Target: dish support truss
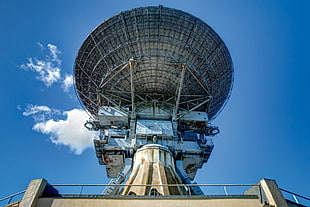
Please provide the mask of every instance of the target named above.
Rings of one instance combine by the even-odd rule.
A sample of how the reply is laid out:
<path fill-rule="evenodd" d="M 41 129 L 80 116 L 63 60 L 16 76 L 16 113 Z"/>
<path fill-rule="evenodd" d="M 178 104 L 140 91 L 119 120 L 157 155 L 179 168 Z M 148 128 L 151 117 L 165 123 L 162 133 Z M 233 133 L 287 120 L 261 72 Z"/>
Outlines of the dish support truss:
<path fill-rule="evenodd" d="M 184 81 L 184 77 L 186 73 L 190 74 L 201 86 L 202 90 L 206 90 L 200 82 L 200 79 L 192 73 L 185 64 L 175 64 L 176 70 L 179 74 L 178 86 L 174 94 L 169 95 L 165 94 L 140 92 L 135 86 L 135 75 L 137 71 L 136 66 L 139 65 L 139 61 L 131 59 L 122 67 L 111 77 L 98 87 L 98 98 L 99 108 L 97 118 L 86 122 L 84 126 L 90 130 L 98 131 L 98 135 L 94 141 L 96 153 L 99 163 L 106 166 L 107 176 L 113 179 L 110 184 L 115 184 L 107 187 L 103 193 L 107 195 L 124 194 L 124 192 L 133 192 L 126 189 L 119 189 L 116 185 L 125 181 L 133 169 L 138 169 L 133 161 L 136 153 L 143 147 L 153 145 L 157 145 L 165 148 L 170 154 L 175 163 L 171 168 L 176 172 L 167 177 L 177 177 L 173 180 L 179 180 L 178 183 L 191 184 L 196 174 L 197 170 L 207 162 L 214 147 L 211 137 L 220 132 L 217 127 L 211 126 L 208 122 L 208 116 L 206 112 L 195 110 L 208 102 L 211 98 L 202 94 L 191 95 L 182 93 Z M 128 91 L 114 91 L 105 89 L 120 72 L 124 73 L 127 72 L 130 77 L 130 87 Z M 193 186 L 190 190 L 198 195 L 203 194 L 198 186 Z M 180 103 L 184 104 L 186 101 L 188 108 L 180 107 Z M 155 191 L 150 189 L 143 194 L 151 194 Z M 184 193 L 184 189 L 179 189 L 181 194 Z M 177 193 L 175 189 L 169 193 Z M 155 159 L 146 157 L 142 159 Z M 164 190 L 159 192 L 170 192 Z M 109 104 L 107 107 L 102 104 Z M 128 101 L 128 105 L 123 103 Z M 139 99 L 138 103 L 135 99 Z"/>

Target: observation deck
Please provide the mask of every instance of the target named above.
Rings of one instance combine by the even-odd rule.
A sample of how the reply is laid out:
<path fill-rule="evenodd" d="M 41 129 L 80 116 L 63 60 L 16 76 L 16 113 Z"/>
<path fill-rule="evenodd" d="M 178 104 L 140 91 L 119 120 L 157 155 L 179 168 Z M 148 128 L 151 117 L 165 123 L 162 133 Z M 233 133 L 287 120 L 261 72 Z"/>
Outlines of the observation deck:
<path fill-rule="evenodd" d="M 277 184 L 274 180 L 266 179 L 262 179 L 256 184 L 202 184 L 198 185 L 205 191 L 206 195 L 193 195 L 190 191 L 185 195 L 164 196 L 155 194 L 143 196 L 129 195 L 128 196 L 110 195 L 102 195 L 102 189 L 107 185 L 99 184 L 50 184 L 44 179 L 32 180 L 27 189 L 19 193 L 0 199 L 0 206 L 12 207 L 21 206 L 42 206 L 46 207 L 51 206 L 55 207 L 62 206 L 105 206 L 107 205 L 112 207 L 121 205 L 125 207 L 138 206 L 158 206 L 163 207 L 176 206 L 236 206 L 259 207 L 305 207 L 310 205 L 310 199 L 304 196 L 279 188 Z M 190 190 L 190 185 L 178 184 L 173 186 L 179 186 L 186 187 Z M 120 187 L 126 187 L 126 185 L 117 185 Z"/>

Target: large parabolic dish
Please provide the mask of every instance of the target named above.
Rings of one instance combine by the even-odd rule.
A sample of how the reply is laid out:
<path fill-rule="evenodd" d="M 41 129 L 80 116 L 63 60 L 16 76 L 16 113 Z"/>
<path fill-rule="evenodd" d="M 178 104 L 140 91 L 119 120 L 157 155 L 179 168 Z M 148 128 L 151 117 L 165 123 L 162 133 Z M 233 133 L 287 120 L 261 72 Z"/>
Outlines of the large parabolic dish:
<path fill-rule="evenodd" d="M 143 7 L 125 11 L 106 20 L 91 32 L 82 45 L 75 61 L 74 71 L 75 75 L 75 86 L 79 96 L 87 110 L 92 116 L 96 117 L 99 106 L 117 106 L 130 111 L 133 99 L 137 107 L 155 102 L 168 110 L 176 109 L 177 104 L 177 111 L 188 111 L 193 110 L 206 112 L 210 120 L 214 119 L 222 108 L 230 94 L 233 80 L 233 67 L 229 51 L 221 39 L 212 28 L 198 18 L 192 15 L 179 10 L 158 6 L 156 7 Z M 104 95 L 100 97 L 99 93 Z"/>

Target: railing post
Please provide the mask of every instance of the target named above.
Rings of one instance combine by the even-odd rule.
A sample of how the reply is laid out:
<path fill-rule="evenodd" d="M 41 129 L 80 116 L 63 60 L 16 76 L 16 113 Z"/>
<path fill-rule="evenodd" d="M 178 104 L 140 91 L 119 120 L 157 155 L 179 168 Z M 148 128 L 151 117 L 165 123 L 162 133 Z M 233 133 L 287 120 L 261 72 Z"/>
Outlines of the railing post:
<path fill-rule="evenodd" d="M 11 196 L 7 204 L 10 204 L 14 196 Z"/>
<path fill-rule="evenodd" d="M 293 193 L 292 195 L 296 203 L 299 204 L 299 202 L 297 198 Z"/>
<path fill-rule="evenodd" d="M 226 197 L 228 195 L 226 187 L 227 186 L 223 186 Z"/>
<path fill-rule="evenodd" d="M 80 194 L 81 196 L 84 186 L 84 185 L 82 185 L 80 192 L 79 196 Z"/>

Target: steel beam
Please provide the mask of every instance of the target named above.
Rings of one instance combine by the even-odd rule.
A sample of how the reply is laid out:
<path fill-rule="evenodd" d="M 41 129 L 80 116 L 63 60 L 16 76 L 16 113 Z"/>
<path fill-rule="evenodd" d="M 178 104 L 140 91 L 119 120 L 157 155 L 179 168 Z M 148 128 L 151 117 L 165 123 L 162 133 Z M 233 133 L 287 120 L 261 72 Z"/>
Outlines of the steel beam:
<path fill-rule="evenodd" d="M 121 72 L 127 68 L 128 67 L 128 63 L 126 64 L 119 70 L 113 73 L 113 74 L 107 81 L 103 82 L 103 79 L 105 78 L 102 78 L 99 88 L 99 89 L 103 89 L 104 87 L 105 86 L 115 77 Z"/>
<path fill-rule="evenodd" d="M 118 109 L 125 113 L 129 116 L 130 114 L 130 112 L 126 110 L 121 107 L 111 99 L 104 94 L 100 93 L 100 96 L 104 98 Z"/>
<path fill-rule="evenodd" d="M 135 94 L 134 79 L 134 60 L 135 59 L 131 58 L 128 63 L 130 68 L 130 76 L 131 92 L 131 97 L 132 107 L 131 118 L 134 119 L 135 115 Z"/>
<path fill-rule="evenodd" d="M 190 69 L 187 67 L 186 68 L 196 80 L 199 84 L 209 96 L 210 94 L 204 83 L 203 83 L 197 74 L 195 74 L 195 72 Z"/>
<path fill-rule="evenodd" d="M 179 107 L 180 100 L 183 84 L 184 78 L 186 67 L 186 65 L 182 64 L 181 65 L 181 72 L 180 83 L 176 93 L 176 102 L 175 106 L 174 111 L 173 119 L 176 119 L 178 111 L 178 107 Z"/>
<path fill-rule="evenodd" d="M 177 120 L 178 119 L 179 119 L 184 116 L 198 108 L 203 105 L 209 101 L 210 101 L 210 98 L 206 100 L 197 105 L 186 112 L 184 113 L 178 114 Z"/>

